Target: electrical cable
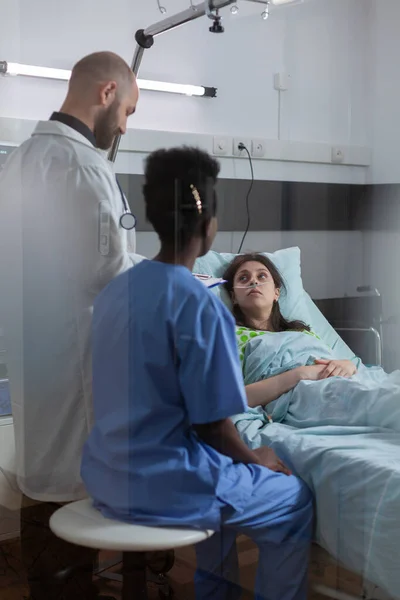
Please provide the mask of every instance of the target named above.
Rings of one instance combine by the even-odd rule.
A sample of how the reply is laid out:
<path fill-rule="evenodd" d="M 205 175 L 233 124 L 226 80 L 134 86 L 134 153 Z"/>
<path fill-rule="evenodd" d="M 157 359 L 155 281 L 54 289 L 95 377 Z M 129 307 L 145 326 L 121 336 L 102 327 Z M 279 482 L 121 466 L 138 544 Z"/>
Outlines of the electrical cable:
<path fill-rule="evenodd" d="M 278 140 L 281 140 L 281 119 L 282 105 L 282 101 L 281 90 L 278 90 Z"/>
<path fill-rule="evenodd" d="M 161 4 L 160 0 L 157 0 L 158 9 L 161 14 L 165 14 L 167 13 L 167 9 L 163 6 Z"/>
<path fill-rule="evenodd" d="M 250 219 L 249 200 L 252 190 L 254 183 L 254 173 L 251 154 L 246 146 L 241 142 L 238 147 L 242 152 L 244 150 L 247 153 L 249 160 L 251 172 L 251 181 L 248 192 L 247 191 L 246 201 L 247 221 L 247 225 L 240 245 L 237 253 L 240 254 L 245 239 L 250 227 Z"/>

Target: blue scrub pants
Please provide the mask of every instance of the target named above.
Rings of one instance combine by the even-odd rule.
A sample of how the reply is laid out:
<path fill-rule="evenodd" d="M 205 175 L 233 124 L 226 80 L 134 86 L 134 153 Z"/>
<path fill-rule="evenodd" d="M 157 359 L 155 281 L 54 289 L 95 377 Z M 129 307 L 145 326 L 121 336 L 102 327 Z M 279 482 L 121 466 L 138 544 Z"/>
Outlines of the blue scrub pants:
<path fill-rule="evenodd" d="M 294 477 L 272 472 L 265 468 L 256 466 L 253 481 L 253 492 L 243 511 L 239 512 L 226 504 L 221 510 L 221 530 L 196 547 L 197 559 L 197 571 L 195 577 L 196 600 L 239 600 L 242 592 L 239 582 L 239 572 L 236 539 L 237 534 L 243 534 L 251 538 L 259 547 L 259 561 L 255 587 L 255 600 L 307 600 L 307 580 L 310 545 L 313 531 L 313 519 L 312 496 L 306 485 L 300 480 Z"/>

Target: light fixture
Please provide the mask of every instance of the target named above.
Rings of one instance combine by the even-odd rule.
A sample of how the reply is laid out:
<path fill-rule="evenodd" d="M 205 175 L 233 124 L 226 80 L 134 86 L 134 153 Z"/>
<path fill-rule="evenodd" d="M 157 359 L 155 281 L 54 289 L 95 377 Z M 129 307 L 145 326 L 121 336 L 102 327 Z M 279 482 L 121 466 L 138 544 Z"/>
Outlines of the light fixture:
<path fill-rule="evenodd" d="M 7 76 L 23 76 L 53 79 L 65 81 L 69 80 L 71 75 L 71 71 L 67 70 L 13 63 L 5 61 L 0 61 L 0 75 Z M 211 87 L 190 85 L 139 79 L 138 80 L 139 88 L 143 90 L 163 92 L 185 95 L 189 96 L 208 97 L 214 98 L 217 94 L 216 88 Z"/>
<path fill-rule="evenodd" d="M 269 17 L 269 4 L 267 3 L 265 10 L 262 12 L 261 17 L 265 20 L 267 20 Z"/>
<path fill-rule="evenodd" d="M 235 15 L 239 12 L 239 9 L 237 5 L 236 4 L 232 6 L 231 9 L 230 8 L 232 14 Z"/>
<path fill-rule="evenodd" d="M 303 0 L 270 0 L 273 5 L 278 6 L 286 4 L 302 3 Z"/>
<path fill-rule="evenodd" d="M 296 4 L 303 3 L 303 0 L 248 0 L 253 3 L 264 4 L 264 5 L 269 4 L 276 6 L 278 6 L 288 4 Z"/>

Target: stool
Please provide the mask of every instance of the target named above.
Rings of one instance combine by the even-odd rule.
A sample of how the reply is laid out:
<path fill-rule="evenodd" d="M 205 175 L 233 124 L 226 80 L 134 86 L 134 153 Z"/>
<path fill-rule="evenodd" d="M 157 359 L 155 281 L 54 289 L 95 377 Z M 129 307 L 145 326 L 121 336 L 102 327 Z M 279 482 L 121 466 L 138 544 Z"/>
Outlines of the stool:
<path fill-rule="evenodd" d="M 122 600 L 147 600 L 146 565 L 145 554 L 150 551 L 167 550 L 192 545 L 205 540 L 212 536 L 214 532 L 210 530 L 206 531 L 180 528 L 152 527 L 130 524 L 106 518 L 93 505 L 92 500 L 88 499 L 65 505 L 53 514 L 50 520 L 50 528 L 56 536 L 70 543 L 80 546 L 101 550 L 123 552 L 123 561 Z"/>

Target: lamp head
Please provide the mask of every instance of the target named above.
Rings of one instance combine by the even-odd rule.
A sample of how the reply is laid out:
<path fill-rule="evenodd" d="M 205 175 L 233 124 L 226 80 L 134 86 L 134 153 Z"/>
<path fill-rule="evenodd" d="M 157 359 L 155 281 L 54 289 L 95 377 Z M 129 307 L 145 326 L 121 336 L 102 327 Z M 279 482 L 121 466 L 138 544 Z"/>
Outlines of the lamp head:
<path fill-rule="evenodd" d="M 217 16 L 213 22 L 212 26 L 208 30 L 212 33 L 221 34 L 219 33 L 224 33 L 224 28 L 222 25 L 220 16 Z"/>

